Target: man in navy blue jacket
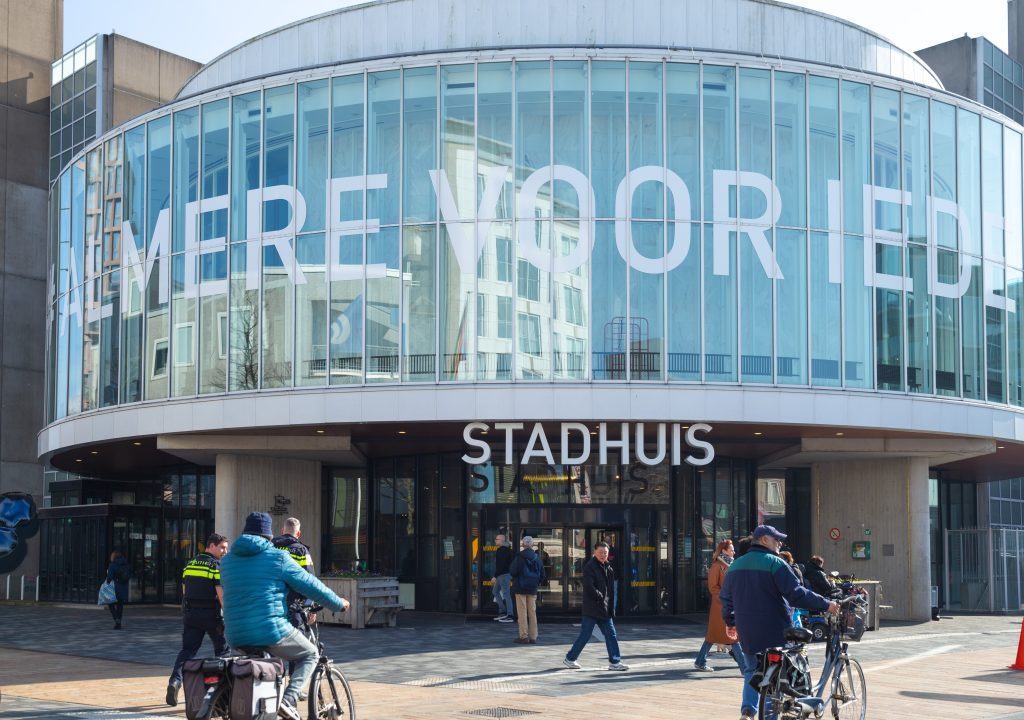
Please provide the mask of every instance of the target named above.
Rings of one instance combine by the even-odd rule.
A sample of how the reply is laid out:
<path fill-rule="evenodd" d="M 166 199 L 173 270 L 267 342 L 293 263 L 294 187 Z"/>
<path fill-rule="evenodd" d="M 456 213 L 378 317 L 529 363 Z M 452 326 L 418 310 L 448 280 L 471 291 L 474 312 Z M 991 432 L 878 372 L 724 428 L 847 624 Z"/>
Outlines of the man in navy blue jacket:
<path fill-rule="evenodd" d="M 735 560 L 726 574 L 720 595 L 723 618 L 727 626 L 737 628 L 745 665 L 741 712 L 743 718 L 757 717 L 758 694 L 750 685 L 750 679 L 757 668 L 757 654 L 769 648 L 782 646 L 785 642 L 784 631 L 792 625 L 792 606 L 838 614 L 839 605 L 808 590 L 801 585 L 787 563 L 777 554 L 787 536 L 771 526 L 761 525 L 754 530 L 753 541 L 747 553 Z"/>

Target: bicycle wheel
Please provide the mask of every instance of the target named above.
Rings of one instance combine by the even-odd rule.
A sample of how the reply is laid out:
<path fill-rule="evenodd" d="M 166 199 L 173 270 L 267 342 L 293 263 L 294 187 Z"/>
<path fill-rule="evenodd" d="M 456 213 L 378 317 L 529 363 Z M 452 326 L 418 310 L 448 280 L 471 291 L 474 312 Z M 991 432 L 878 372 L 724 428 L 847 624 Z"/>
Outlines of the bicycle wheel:
<path fill-rule="evenodd" d="M 842 663 L 833 677 L 831 691 L 831 705 L 833 717 L 837 720 L 863 720 L 866 716 L 867 699 L 866 694 L 866 683 L 863 671 L 858 661 L 847 657 Z"/>
<path fill-rule="evenodd" d="M 351 689 L 343 674 L 335 667 L 331 666 L 326 672 L 318 669 L 310 683 L 307 716 L 309 720 L 335 720 L 342 718 L 349 720 L 355 720 L 355 704 Z"/>
<path fill-rule="evenodd" d="M 762 689 L 759 694 L 758 711 L 758 720 L 788 720 L 799 717 L 799 715 L 783 711 L 786 704 L 786 696 L 776 688 L 771 690 L 767 689 Z"/>
<path fill-rule="evenodd" d="M 201 720 L 229 720 L 231 695 L 230 694 L 230 687 L 226 685 L 221 685 L 215 692 L 211 700 L 210 705 L 209 713 L 202 716 Z"/>

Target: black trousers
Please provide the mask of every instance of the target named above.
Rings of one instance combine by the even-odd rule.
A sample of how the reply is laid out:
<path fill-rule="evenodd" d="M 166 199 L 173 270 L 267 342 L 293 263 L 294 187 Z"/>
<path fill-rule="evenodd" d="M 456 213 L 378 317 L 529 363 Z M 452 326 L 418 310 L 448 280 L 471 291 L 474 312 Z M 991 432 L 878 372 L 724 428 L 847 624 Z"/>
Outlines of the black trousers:
<path fill-rule="evenodd" d="M 221 655 L 227 650 L 227 643 L 224 634 L 224 626 L 219 610 L 211 609 L 191 609 L 184 612 L 184 625 L 182 635 L 182 648 L 177 657 L 170 678 L 171 682 L 182 683 L 182 669 L 185 662 L 195 657 L 201 647 L 205 635 L 209 635 L 212 642 L 215 655 Z"/>
<path fill-rule="evenodd" d="M 122 619 L 123 614 L 124 602 L 119 600 L 117 603 L 109 604 L 107 606 L 115 623 L 120 624 Z"/>

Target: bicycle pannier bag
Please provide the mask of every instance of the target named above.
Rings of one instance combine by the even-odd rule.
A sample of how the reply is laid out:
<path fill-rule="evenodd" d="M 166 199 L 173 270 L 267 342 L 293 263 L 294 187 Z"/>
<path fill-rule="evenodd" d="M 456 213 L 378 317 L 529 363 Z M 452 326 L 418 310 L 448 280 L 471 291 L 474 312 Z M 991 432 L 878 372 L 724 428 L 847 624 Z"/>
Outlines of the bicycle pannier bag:
<path fill-rule="evenodd" d="M 185 662 L 183 669 L 183 683 L 182 683 L 187 720 L 197 720 L 207 689 L 204 682 L 205 673 L 203 667 L 205 659 L 193 659 Z"/>
<path fill-rule="evenodd" d="M 230 720 L 273 720 L 277 717 L 282 688 L 282 678 L 284 674 L 283 661 L 277 658 L 261 659 L 253 658 L 236 659 L 231 665 L 230 672 L 233 678 L 233 685 L 230 712 Z"/>

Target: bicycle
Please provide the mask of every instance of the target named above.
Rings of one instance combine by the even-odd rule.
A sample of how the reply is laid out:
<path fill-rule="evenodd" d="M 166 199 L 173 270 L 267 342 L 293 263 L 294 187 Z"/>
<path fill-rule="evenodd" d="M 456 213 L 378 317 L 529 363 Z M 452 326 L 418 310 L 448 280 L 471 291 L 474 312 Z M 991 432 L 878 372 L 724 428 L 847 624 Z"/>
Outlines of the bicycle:
<path fill-rule="evenodd" d="M 309 623 L 307 613 L 316 613 L 323 610 L 322 606 L 315 604 L 302 608 L 303 631 L 307 638 L 317 647 L 319 654 L 318 660 L 309 682 L 307 719 L 312 720 L 336 720 L 343 718 L 354 720 L 356 716 L 354 697 L 346 678 L 326 653 L 324 645 L 319 638 L 319 623 Z"/>
<path fill-rule="evenodd" d="M 817 686 L 812 688 L 810 673 L 804 648 L 813 638 L 812 631 L 802 628 L 787 628 L 784 636 L 789 643 L 786 647 L 769 649 L 761 655 L 759 671 L 750 680 L 759 690 L 758 720 L 791 720 L 823 717 L 828 702 L 834 720 L 865 720 L 867 701 L 865 676 L 859 662 L 848 654 L 848 640 L 859 640 L 865 630 L 866 601 L 859 592 L 837 601 L 841 605 L 839 614 L 828 618 L 829 629 L 824 664 Z M 827 684 L 830 694 L 823 695 Z"/>

